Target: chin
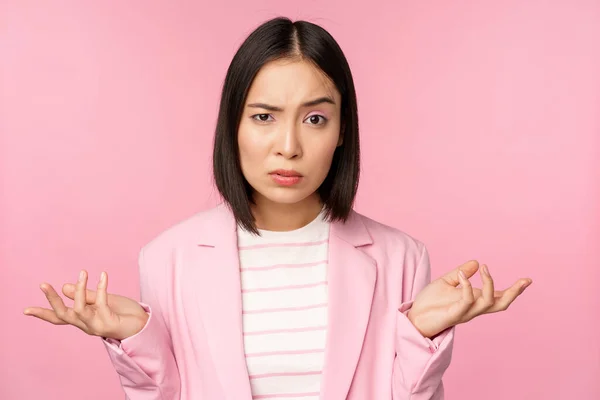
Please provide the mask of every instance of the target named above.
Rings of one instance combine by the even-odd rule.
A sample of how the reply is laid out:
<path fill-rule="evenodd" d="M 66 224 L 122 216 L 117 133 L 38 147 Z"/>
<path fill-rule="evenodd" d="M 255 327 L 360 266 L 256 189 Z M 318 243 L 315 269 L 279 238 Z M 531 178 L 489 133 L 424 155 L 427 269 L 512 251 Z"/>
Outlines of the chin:
<path fill-rule="evenodd" d="M 281 204 L 295 204 L 301 202 L 311 196 L 315 191 L 308 191 L 297 188 L 270 188 L 260 192 L 262 196 L 271 202 Z"/>

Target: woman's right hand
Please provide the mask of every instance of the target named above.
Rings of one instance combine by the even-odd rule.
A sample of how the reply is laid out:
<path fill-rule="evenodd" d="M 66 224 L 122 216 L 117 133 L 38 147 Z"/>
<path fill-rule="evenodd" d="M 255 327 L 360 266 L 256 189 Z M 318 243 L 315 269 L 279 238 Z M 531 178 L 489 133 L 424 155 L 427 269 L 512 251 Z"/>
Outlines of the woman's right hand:
<path fill-rule="evenodd" d="M 90 335 L 122 340 L 138 333 L 146 324 L 149 317 L 147 313 L 137 301 L 126 297 L 107 293 L 108 277 L 106 272 L 102 272 L 96 291 L 86 290 L 88 277 L 87 272 L 82 270 L 77 284 L 65 284 L 62 289 L 65 296 L 75 301 L 72 308 L 67 307 L 52 286 L 46 283 L 40 285 L 52 309 L 37 307 L 29 307 L 24 310 L 24 314 L 33 316 L 56 325 L 73 325 Z"/>

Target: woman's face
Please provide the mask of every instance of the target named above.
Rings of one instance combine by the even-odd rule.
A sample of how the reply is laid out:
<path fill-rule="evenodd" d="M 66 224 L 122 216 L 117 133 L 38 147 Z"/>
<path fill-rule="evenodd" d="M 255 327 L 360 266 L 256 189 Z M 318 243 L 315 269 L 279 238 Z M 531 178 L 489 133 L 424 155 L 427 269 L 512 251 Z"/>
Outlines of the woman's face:
<path fill-rule="evenodd" d="M 341 145 L 340 124 L 341 96 L 329 78 L 307 61 L 277 60 L 264 65 L 256 76 L 249 90 L 238 131 L 238 141 L 241 166 L 244 176 L 254 190 L 255 201 L 294 204 L 307 200 L 318 200 L 317 190 L 327 176 L 336 147 Z"/>

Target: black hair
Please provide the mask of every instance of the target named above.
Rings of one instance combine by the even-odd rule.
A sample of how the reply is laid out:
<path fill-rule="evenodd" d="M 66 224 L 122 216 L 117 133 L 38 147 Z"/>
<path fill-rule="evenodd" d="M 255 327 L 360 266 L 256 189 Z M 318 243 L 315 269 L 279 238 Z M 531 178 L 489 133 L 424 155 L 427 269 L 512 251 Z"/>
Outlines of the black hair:
<path fill-rule="evenodd" d="M 323 204 L 326 219 L 346 221 L 352 209 L 358 187 L 360 163 L 359 132 L 356 93 L 349 65 L 339 45 L 325 29 L 315 24 L 301 20 L 293 22 L 288 18 L 277 17 L 262 24 L 247 37 L 235 54 L 227 71 L 222 90 L 213 148 L 213 178 L 218 191 L 232 211 L 238 224 L 249 232 L 258 233 L 251 210 L 252 198 L 252 189 L 243 175 L 240 162 L 237 136 L 247 94 L 256 75 L 263 65 L 274 60 L 285 59 L 300 59 L 310 62 L 330 78 L 341 95 L 341 105 L 340 126 L 343 143 L 335 149 L 329 173 L 317 191 Z"/>

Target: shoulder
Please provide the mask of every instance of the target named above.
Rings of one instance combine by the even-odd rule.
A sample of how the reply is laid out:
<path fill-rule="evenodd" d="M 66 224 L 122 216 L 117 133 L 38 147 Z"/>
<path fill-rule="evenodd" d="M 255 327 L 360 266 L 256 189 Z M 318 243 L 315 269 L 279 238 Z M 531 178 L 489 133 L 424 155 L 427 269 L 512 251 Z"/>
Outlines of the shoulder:
<path fill-rule="evenodd" d="M 204 210 L 200 211 L 181 220 L 175 223 L 157 234 L 143 246 L 140 252 L 147 258 L 153 258 L 170 255 L 175 248 L 183 247 L 191 245 L 196 245 L 202 242 L 202 238 L 210 234 L 211 229 L 218 225 L 217 218 L 223 219 L 225 211 L 223 210 L 224 206 L 220 205 Z"/>
<path fill-rule="evenodd" d="M 387 254 L 395 254 L 402 253 L 403 257 L 416 258 L 420 258 L 426 250 L 425 243 L 406 231 L 371 218 L 358 212 L 354 212 L 356 218 L 360 220 L 370 235 L 372 240 L 372 246 L 382 250 Z"/>

